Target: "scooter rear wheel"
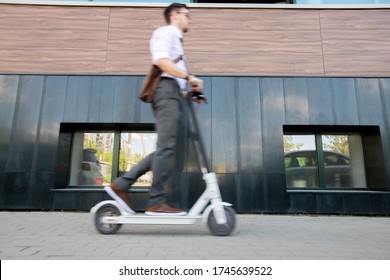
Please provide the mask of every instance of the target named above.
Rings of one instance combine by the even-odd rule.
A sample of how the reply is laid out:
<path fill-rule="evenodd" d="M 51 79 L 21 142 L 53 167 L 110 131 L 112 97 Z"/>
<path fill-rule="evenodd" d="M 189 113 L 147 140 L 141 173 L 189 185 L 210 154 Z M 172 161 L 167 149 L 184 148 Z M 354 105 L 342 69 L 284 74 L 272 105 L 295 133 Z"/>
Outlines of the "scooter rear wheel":
<path fill-rule="evenodd" d="M 117 232 L 120 228 L 122 224 L 117 224 L 105 223 L 101 220 L 105 217 L 121 216 L 120 210 L 115 206 L 113 205 L 105 205 L 101 207 L 100 207 L 95 214 L 95 226 L 98 231 L 103 234 L 113 234 Z"/>
<path fill-rule="evenodd" d="M 224 224 L 218 224 L 214 215 L 213 211 L 210 211 L 207 222 L 209 230 L 211 231 L 213 235 L 220 236 L 225 236 L 230 235 L 233 230 L 235 226 L 235 212 L 233 208 L 225 206 L 224 208 L 226 217 L 226 223 Z"/>

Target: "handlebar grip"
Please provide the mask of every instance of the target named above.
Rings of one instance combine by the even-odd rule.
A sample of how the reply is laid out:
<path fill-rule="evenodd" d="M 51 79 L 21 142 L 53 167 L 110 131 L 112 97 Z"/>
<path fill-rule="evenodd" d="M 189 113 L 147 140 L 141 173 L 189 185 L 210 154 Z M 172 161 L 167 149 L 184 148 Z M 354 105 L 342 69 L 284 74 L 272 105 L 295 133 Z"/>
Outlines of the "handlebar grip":
<path fill-rule="evenodd" d="M 189 92 L 189 96 L 192 98 L 196 98 L 198 100 L 202 100 L 206 103 L 207 103 L 207 99 L 205 95 L 204 96 L 202 92 Z"/>

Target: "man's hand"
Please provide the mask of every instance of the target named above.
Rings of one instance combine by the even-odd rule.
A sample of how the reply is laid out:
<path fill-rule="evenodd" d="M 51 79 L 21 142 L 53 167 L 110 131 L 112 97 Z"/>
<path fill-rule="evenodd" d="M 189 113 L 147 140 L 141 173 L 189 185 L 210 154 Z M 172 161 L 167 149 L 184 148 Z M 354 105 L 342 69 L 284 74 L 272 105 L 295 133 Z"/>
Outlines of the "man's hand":
<path fill-rule="evenodd" d="M 191 91 L 198 92 L 202 91 L 203 85 L 203 80 L 200 79 L 195 76 L 191 75 L 189 75 L 188 80 L 188 82 L 191 88 Z"/>
<path fill-rule="evenodd" d="M 192 97 L 192 101 L 193 101 L 199 104 L 206 103 L 207 103 L 207 99 L 203 94 L 202 92 L 194 92 L 194 91 L 190 93 Z"/>

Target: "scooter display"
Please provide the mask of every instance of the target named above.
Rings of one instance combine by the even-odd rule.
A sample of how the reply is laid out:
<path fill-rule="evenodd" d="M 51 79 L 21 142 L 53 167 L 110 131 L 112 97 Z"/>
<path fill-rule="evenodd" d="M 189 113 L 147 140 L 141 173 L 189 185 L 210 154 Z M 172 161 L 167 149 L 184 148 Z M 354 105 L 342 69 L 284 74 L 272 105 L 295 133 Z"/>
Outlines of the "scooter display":
<path fill-rule="evenodd" d="M 200 220 L 206 223 L 211 233 L 217 236 L 226 236 L 231 234 L 235 226 L 235 212 L 230 203 L 222 201 L 216 174 L 211 172 L 210 165 L 207 159 L 198 124 L 192 102 L 195 99 L 207 101 L 202 93 L 189 92 L 187 96 L 187 103 L 189 107 L 190 117 L 191 122 L 190 129 L 196 152 L 206 186 L 204 191 L 186 215 L 182 216 L 170 216 L 166 215 L 158 216 L 149 216 L 142 213 L 137 213 L 133 210 L 108 187 L 104 188 L 113 200 L 107 200 L 100 202 L 93 207 L 90 212 L 94 215 L 94 223 L 97 230 L 103 234 L 113 234 L 117 232 L 123 224 L 167 225 L 187 225 L 194 224 Z"/>

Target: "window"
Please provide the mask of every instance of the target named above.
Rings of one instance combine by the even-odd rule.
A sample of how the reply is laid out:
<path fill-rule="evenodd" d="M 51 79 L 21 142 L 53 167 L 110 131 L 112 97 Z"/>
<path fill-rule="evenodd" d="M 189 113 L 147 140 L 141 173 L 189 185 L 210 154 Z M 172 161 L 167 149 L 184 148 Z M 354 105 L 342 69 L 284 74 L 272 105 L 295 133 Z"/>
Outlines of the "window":
<path fill-rule="evenodd" d="M 354 190 L 385 189 L 384 179 L 385 173 L 380 154 L 383 154 L 380 143 L 380 137 L 373 137 L 372 133 L 365 133 L 369 130 L 364 129 L 360 132 L 336 131 L 343 130 L 332 127 L 324 130 L 311 128 L 314 132 L 303 132 L 304 129 L 293 126 L 286 126 L 283 139 L 284 145 L 284 159 L 287 189 L 321 189 Z M 380 175 L 378 171 L 373 172 L 368 166 L 378 166 L 384 173 Z M 372 181 L 376 176 L 380 176 L 380 180 Z M 377 156 L 371 156 L 370 151 Z M 377 142 L 379 141 L 379 145 L 374 148 Z M 337 130 L 334 132 L 329 131 L 332 129 Z M 298 132 L 291 132 L 295 129 Z"/>
<path fill-rule="evenodd" d="M 157 133 L 133 132 L 121 132 L 120 150 L 118 171 L 118 177 L 124 174 L 149 154 L 155 150 L 155 144 L 157 140 Z M 132 186 L 151 186 L 152 180 L 152 172 L 150 171 L 140 177 Z"/>
<path fill-rule="evenodd" d="M 157 136 L 154 132 L 148 131 L 140 131 L 120 130 L 116 129 L 114 130 L 78 130 L 73 133 L 71 148 L 70 165 L 70 172 L 68 185 L 71 187 L 96 187 L 110 184 L 114 178 L 122 175 L 128 171 L 142 159 L 155 150 L 155 144 Z M 148 173 L 140 177 L 134 185 L 147 187 L 151 185 L 152 175 Z"/>
<path fill-rule="evenodd" d="M 72 149 L 71 162 L 70 185 L 79 186 L 100 186 L 110 183 L 112 178 L 113 148 L 114 148 L 114 133 L 112 132 L 95 131 L 91 132 L 87 132 L 77 131 L 74 135 Z"/>

